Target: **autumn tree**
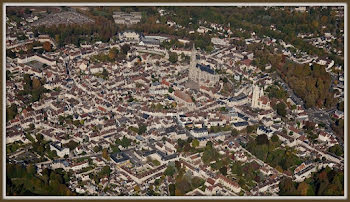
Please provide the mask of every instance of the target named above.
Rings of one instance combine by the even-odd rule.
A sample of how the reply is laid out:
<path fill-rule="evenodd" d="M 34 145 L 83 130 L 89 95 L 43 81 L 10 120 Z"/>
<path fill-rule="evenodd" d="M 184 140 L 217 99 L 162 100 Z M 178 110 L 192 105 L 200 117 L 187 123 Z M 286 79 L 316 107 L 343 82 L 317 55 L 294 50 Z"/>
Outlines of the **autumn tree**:
<path fill-rule="evenodd" d="M 43 49 L 47 52 L 51 52 L 52 48 L 52 47 L 51 43 L 46 41 L 46 42 L 43 43 Z"/>
<path fill-rule="evenodd" d="M 297 193 L 298 191 L 299 195 L 306 196 L 309 188 L 309 185 L 305 182 L 301 182 L 298 186 Z"/>
<path fill-rule="evenodd" d="M 279 187 L 280 188 L 279 195 L 284 196 L 292 196 L 296 195 L 297 191 L 295 187 L 295 185 L 291 178 L 284 177 L 280 182 Z"/>
<path fill-rule="evenodd" d="M 41 87 L 41 83 L 39 79 L 35 77 L 34 76 L 32 83 L 33 81 L 32 86 L 33 84 L 33 89 L 37 89 Z"/>

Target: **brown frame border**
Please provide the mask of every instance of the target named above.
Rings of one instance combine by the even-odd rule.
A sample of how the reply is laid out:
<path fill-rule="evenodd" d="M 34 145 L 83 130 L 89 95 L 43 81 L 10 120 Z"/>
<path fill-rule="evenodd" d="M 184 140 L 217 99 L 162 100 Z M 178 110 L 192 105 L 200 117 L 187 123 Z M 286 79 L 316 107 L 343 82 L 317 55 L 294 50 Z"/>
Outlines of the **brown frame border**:
<path fill-rule="evenodd" d="M 246 0 L 243 2 L 239 0 L 218 0 L 220 1 L 213 0 L 209 0 L 205 1 L 199 0 L 184 1 L 178 0 L 155 0 L 157 1 L 149 0 L 133 0 L 129 1 L 117 0 L 106 0 L 99 3 L 121 3 L 125 2 L 130 3 L 145 3 L 147 2 L 152 3 L 159 3 L 163 2 L 170 3 L 198 3 L 202 2 L 209 3 L 265 3 L 346 3 L 349 10 L 349 3 L 345 0 L 339 0 L 341 1 L 333 0 L 319 0 L 321 1 L 313 0 L 304 1 L 300 0 L 286 1 L 286 2 L 279 0 Z M 3 9 L 4 3 L 28 3 L 32 2 L 45 3 L 52 3 L 56 2 L 63 3 L 68 3 L 66 0 L 61 2 L 53 0 L 45 0 L 47 1 L 39 0 L 35 1 L 31 0 L 24 0 L 20 1 L 12 0 L 6 0 L 1 2 L 1 7 L 0 12 L 2 23 L 3 21 Z M 6 169 L 4 160 L 1 155 L 0 179 L 1 179 L 0 191 L 1 195 L 0 201 L 7 201 L 11 200 L 20 201 L 24 200 L 27 201 L 35 201 L 37 200 L 23 199 L 3 199 L 3 182 L 2 169 Z M 3 119 L 5 118 L 2 114 L 5 109 L 1 105 L 1 116 L 0 120 L 2 135 L 5 135 L 3 129 Z M 89 3 L 98 2 L 93 0 L 70 0 L 69 3 L 75 3 L 84 2 Z M 2 93 L 3 77 L 3 71 L 0 71 L 1 88 L 0 91 Z M 164 200 L 181 201 L 186 201 L 191 199 L 166 199 Z M 268 199 L 245 199 L 241 201 L 270 200 Z M 146 201 L 164 201 L 161 199 L 150 199 L 152 200 L 144 199 L 139 200 Z M 2 55 L 0 60 L 2 67 L 6 67 L 5 66 Z M 1 33 L 2 38 L 3 37 L 4 31 L 2 25 L 0 29 Z M 133 201 L 137 199 L 133 199 L 127 200 L 123 199 L 117 201 Z M 318 201 L 314 199 L 311 200 L 303 199 L 299 201 Z M 0 138 L 1 149 L 0 153 L 2 154 L 2 138 Z M 68 200 L 56 199 L 53 201 L 66 201 Z M 273 199 L 273 201 L 283 201 L 285 200 L 279 199 Z M 349 24 L 349 13 L 347 19 L 347 27 Z M 349 123 L 349 117 L 345 126 L 348 127 Z M 1 47 L 3 49 L 3 41 L 1 37 Z M 231 199 L 222 199 L 222 201 L 231 201 Z M 347 95 L 349 95 L 349 89 L 346 85 L 347 91 Z M 211 201 L 207 199 L 205 200 L 200 199 L 196 199 L 194 200 Z M 2 105 L 3 99 L 2 94 L 0 100 Z M 349 49 L 348 48 L 347 56 L 349 60 Z M 349 146 L 349 136 L 346 143 Z M 349 182 L 349 172 L 346 181 Z M 349 48 L 349 42 L 347 37 L 347 44 Z M 345 200 L 350 199 L 347 195 Z M 298 199 L 286 199 L 289 200 L 300 200 Z M 347 112 L 349 115 L 349 108 L 347 108 Z M 111 201 L 106 199 L 105 199 L 101 201 Z M 349 155 L 349 147 L 348 149 L 347 155 Z M 349 183 L 348 185 L 348 195 L 349 193 Z M 331 200 L 322 200 L 325 201 L 333 201 Z M 345 62 L 344 66 L 348 65 Z M 88 201 L 96 201 L 94 200 L 87 200 Z M 346 76 L 348 77 L 349 72 Z M 344 133 L 346 132 L 344 128 Z M 349 166 L 347 170 L 349 171 Z M 45 201 L 46 199 L 41 200 Z M 240 199 L 236 199 L 240 201 Z M 349 26 L 348 29 L 349 32 Z"/>

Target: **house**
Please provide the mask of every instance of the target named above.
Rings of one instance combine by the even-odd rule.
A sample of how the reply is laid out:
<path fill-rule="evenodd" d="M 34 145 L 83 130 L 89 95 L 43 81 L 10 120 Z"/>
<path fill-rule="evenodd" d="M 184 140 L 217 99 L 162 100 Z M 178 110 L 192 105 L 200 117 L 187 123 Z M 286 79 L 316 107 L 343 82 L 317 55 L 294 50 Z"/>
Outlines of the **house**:
<path fill-rule="evenodd" d="M 312 172 L 316 172 L 317 171 L 317 167 L 311 163 L 303 163 L 303 164 L 299 166 L 294 170 L 296 170 L 299 172 L 293 171 L 295 172 L 293 180 L 297 182 L 301 182 L 305 180 L 306 178 L 310 177 Z M 297 169 L 298 167 L 298 170 Z"/>
<path fill-rule="evenodd" d="M 259 126 L 257 129 L 257 135 L 265 134 L 269 137 L 267 138 L 271 138 L 273 134 L 273 131 L 269 128 L 271 127 Z"/>
<path fill-rule="evenodd" d="M 344 112 L 337 110 L 334 112 L 334 117 L 338 119 L 343 119 L 344 117 Z"/>
<path fill-rule="evenodd" d="M 127 25 L 136 24 L 140 22 L 142 17 L 141 12 L 131 12 L 129 13 L 116 11 L 114 12 L 113 13 L 113 18 L 115 23 L 118 24 L 125 24 Z"/>
<path fill-rule="evenodd" d="M 73 162 L 70 164 L 70 168 L 72 171 L 76 171 L 80 170 L 89 166 L 89 164 L 88 160 L 84 160 L 86 161 L 78 162 Z"/>
<path fill-rule="evenodd" d="M 221 174 L 219 174 L 218 179 L 219 182 L 221 183 L 225 186 L 231 189 L 233 192 L 238 193 L 241 191 L 241 188 L 238 183 L 231 180 Z"/>
<path fill-rule="evenodd" d="M 123 41 L 127 41 L 139 43 L 140 41 L 140 34 L 133 31 L 125 31 L 120 33 L 119 34 L 119 40 Z"/>
<path fill-rule="evenodd" d="M 69 153 L 70 149 L 68 148 L 64 148 L 62 147 L 62 143 L 57 141 L 50 144 L 50 150 L 55 151 L 56 151 L 57 155 L 61 157 L 64 157 L 65 155 L 69 155 Z"/>
<path fill-rule="evenodd" d="M 247 160 L 247 156 L 243 153 L 245 152 L 239 151 L 234 153 L 235 160 L 245 162 Z"/>
<path fill-rule="evenodd" d="M 179 90 L 175 90 L 174 95 L 174 99 L 181 104 L 190 109 L 191 109 L 196 106 L 195 105 L 193 101 L 192 100 L 191 96 L 184 92 Z"/>
<path fill-rule="evenodd" d="M 233 128 L 238 129 L 236 130 L 241 130 L 245 128 L 249 125 L 247 121 L 244 121 L 240 122 L 236 122 L 232 124 Z"/>
<path fill-rule="evenodd" d="M 116 153 L 110 155 L 110 156 L 113 161 L 118 165 L 122 165 L 130 163 L 130 157 L 123 152 L 118 152 Z"/>
<path fill-rule="evenodd" d="M 207 128 L 194 128 L 194 129 L 190 131 L 193 136 L 197 138 L 206 136 L 208 135 L 208 131 Z"/>
<path fill-rule="evenodd" d="M 271 170 L 263 166 L 260 168 L 261 173 L 268 176 L 272 174 Z"/>
<path fill-rule="evenodd" d="M 325 142 L 330 141 L 331 135 L 328 133 L 324 131 L 320 131 L 318 138 L 319 140 Z"/>

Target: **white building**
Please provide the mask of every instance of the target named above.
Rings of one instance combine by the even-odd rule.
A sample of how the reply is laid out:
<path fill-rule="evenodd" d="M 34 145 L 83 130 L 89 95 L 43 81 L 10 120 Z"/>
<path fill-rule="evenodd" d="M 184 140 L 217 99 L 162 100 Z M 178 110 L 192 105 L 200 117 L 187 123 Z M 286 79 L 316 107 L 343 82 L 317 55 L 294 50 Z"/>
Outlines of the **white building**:
<path fill-rule="evenodd" d="M 140 34 L 133 31 L 124 31 L 126 32 L 119 33 L 119 40 L 124 41 L 128 41 L 135 42 L 139 43 L 140 41 Z"/>
<path fill-rule="evenodd" d="M 270 105 L 270 101 L 268 97 L 266 96 L 264 96 L 263 88 L 259 88 L 258 86 L 254 85 L 253 85 L 251 101 L 251 106 L 252 108 L 256 108 L 260 109 L 267 110 L 271 109 Z"/>
<path fill-rule="evenodd" d="M 50 150 L 52 150 L 56 151 L 57 155 L 60 157 L 64 157 L 65 155 L 69 155 L 69 148 L 64 148 L 62 147 L 62 143 L 58 142 L 54 142 L 50 144 Z"/>

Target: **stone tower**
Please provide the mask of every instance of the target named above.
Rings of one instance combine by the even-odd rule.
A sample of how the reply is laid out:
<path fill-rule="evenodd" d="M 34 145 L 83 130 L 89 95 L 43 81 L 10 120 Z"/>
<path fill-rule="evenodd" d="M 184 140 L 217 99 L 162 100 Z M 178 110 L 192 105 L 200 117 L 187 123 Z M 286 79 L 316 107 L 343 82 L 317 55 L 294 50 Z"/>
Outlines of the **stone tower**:
<path fill-rule="evenodd" d="M 196 51 L 194 43 L 193 42 L 193 47 L 191 53 L 191 58 L 190 67 L 192 68 L 193 66 L 193 69 L 196 65 Z"/>
<path fill-rule="evenodd" d="M 197 81 L 197 79 L 196 75 L 198 74 L 196 70 L 196 62 L 197 64 L 196 55 L 196 51 L 194 43 L 193 46 L 191 53 L 191 59 L 189 68 L 189 72 L 188 79 L 190 80 Z"/>

